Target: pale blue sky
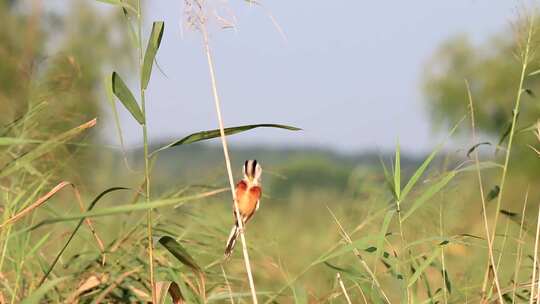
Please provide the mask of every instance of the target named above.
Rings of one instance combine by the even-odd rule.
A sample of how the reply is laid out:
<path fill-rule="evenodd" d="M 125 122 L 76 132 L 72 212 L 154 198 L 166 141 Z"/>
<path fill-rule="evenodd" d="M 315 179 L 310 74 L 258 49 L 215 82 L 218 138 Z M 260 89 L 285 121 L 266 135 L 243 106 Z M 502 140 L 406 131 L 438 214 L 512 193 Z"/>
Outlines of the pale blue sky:
<path fill-rule="evenodd" d="M 251 6 L 240 0 L 230 1 L 229 6 L 237 21 L 237 30 L 211 30 L 211 43 L 215 56 L 218 84 L 223 104 L 224 119 L 227 126 L 256 123 L 282 123 L 296 125 L 306 130 L 301 133 L 291 133 L 278 130 L 262 129 L 229 138 L 232 144 L 283 146 L 313 146 L 337 149 L 348 152 L 375 148 L 392 149 L 398 137 L 403 149 L 410 152 L 424 152 L 437 143 L 441 136 L 431 132 L 420 89 L 420 82 L 423 66 L 439 45 L 453 34 L 468 33 L 476 42 L 482 42 L 491 34 L 505 29 L 523 5 L 521 1 L 465 0 L 437 1 L 264 1 L 265 8 Z M 183 1 L 161 1 L 148 1 L 145 15 L 148 30 L 152 20 L 165 20 L 166 29 L 157 58 L 167 77 L 155 71 L 148 90 L 147 106 L 151 141 L 182 136 L 195 131 L 216 128 L 217 124 L 206 62 L 199 33 L 181 30 Z M 124 111 L 122 118 L 128 142 L 133 145 L 140 143 L 140 130 Z M 274 16 L 286 35 L 286 40 L 282 37 L 267 13 Z M 114 137 L 114 127 L 110 125 L 110 134 Z"/>

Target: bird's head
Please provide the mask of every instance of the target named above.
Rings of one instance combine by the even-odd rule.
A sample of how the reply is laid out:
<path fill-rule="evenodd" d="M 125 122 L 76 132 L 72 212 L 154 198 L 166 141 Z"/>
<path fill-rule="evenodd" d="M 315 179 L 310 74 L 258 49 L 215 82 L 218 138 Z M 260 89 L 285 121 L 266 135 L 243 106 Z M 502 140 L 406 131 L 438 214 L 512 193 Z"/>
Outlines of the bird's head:
<path fill-rule="evenodd" d="M 255 160 L 246 160 L 243 166 L 243 170 L 244 178 L 247 181 L 256 185 L 258 185 L 260 182 L 262 172 L 262 168 L 259 163 Z"/>

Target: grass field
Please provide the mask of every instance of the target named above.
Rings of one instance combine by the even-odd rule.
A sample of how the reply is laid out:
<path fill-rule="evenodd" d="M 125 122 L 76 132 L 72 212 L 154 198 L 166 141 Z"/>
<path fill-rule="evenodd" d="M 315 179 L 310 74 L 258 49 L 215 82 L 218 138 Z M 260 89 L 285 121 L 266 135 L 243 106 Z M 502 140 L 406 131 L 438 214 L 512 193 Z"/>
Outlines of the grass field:
<path fill-rule="evenodd" d="M 117 107 L 125 107 L 141 127 L 141 149 L 127 150 L 102 144 L 94 133 L 101 120 L 78 120 L 75 112 L 62 131 L 43 129 L 38 122 L 50 106 L 47 102 L 29 99 L 22 114 L 1 126 L 0 140 L 0 303 L 231 303 L 496 303 L 539 303 L 538 239 L 540 235 L 540 190 L 538 180 L 519 169 L 528 166 L 512 153 L 518 148 L 535 155 L 540 144 L 540 123 L 527 128 L 516 123 L 527 75 L 536 41 L 531 41 L 532 21 L 518 53 L 522 70 L 519 86 L 508 88 L 515 91 L 513 122 L 500 146 L 477 145 L 474 96 L 470 95 L 468 114 L 447 131 L 449 137 L 470 138 L 470 143 L 456 148 L 443 141 L 427 156 L 403 156 L 397 143 L 394 151 L 358 156 L 345 156 L 328 151 L 304 149 L 277 149 L 228 147 L 225 136 L 245 132 L 264 132 L 264 127 L 301 134 L 300 126 L 272 125 L 223 128 L 196 133 L 167 145 L 148 145 L 145 96 L 164 28 L 163 23 L 155 22 L 148 38 L 142 37 L 141 6 L 119 1 L 101 1 L 123 6 L 134 30 L 140 85 L 139 91 L 129 88 L 117 72 L 108 73 L 104 87 L 115 115 Z M 241 178 L 240 166 L 248 158 L 257 158 L 263 166 L 263 196 L 259 211 L 245 229 L 246 251 L 239 240 L 231 259 L 223 260 L 224 245 L 234 221 L 230 181 Z M 212 103 L 219 117 L 227 102 L 221 103 L 204 21 L 195 7 L 190 25 L 202 34 L 214 95 Z M 522 136 L 539 140 L 529 147 L 520 142 Z M 214 139 L 212 145 L 198 142 Z"/>

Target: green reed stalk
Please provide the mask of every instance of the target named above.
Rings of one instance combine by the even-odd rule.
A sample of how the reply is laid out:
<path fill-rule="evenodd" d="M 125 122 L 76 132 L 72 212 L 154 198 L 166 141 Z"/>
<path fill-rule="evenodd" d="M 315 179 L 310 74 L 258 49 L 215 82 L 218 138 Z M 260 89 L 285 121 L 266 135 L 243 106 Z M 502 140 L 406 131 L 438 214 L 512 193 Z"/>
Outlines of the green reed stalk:
<path fill-rule="evenodd" d="M 141 110 L 145 118 L 142 126 L 143 130 L 144 159 L 145 165 L 144 171 L 145 179 L 145 203 L 150 203 L 150 182 L 148 142 L 147 119 L 145 101 L 145 90 L 141 84 L 140 88 L 141 106 Z M 147 209 L 147 231 L 148 253 L 149 270 L 152 299 L 153 303 L 157 303 L 155 284 L 153 258 L 152 222 L 152 209 Z M 139 59 L 140 77 L 143 78 L 143 68 L 144 60 L 142 40 L 142 22 L 141 1 L 137 0 L 137 20 L 138 42 Z"/>

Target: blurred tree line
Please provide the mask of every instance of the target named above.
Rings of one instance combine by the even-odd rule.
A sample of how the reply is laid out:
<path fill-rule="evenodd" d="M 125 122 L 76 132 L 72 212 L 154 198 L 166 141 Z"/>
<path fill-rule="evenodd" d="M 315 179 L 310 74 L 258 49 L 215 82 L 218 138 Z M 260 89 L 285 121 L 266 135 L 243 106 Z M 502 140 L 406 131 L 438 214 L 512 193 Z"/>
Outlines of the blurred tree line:
<path fill-rule="evenodd" d="M 41 0 L 0 0 L 0 110 L 0 136 L 19 137 L 47 140 L 58 134 L 100 115 L 100 106 L 106 105 L 102 88 L 104 76 L 109 72 L 108 65 L 125 66 L 131 58 L 127 50 L 129 46 L 126 37 L 124 20 L 120 12 L 100 11 L 99 7 L 88 1 L 69 1 L 51 3 Z M 62 147 L 63 151 L 57 151 L 51 157 L 65 161 L 73 158 L 78 159 L 91 157 L 89 149 L 83 149 L 73 157 L 73 150 L 78 148 L 72 145 Z M 10 155 L 0 159 L 0 163 L 8 162 L 26 152 L 22 149 L 10 151 Z M 98 134 L 95 130 L 85 134 Z M 82 161 L 70 163 L 78 166 Z"/>
<path fill-rule="evenodd" d="M 520 56 L 527 40 L 528 20 L 522 16 L 512 24 L 511 30 L 498 33 L 479 46 L 475 46 L 467 36 L 461 35 L 450 39 L 441 45 L 425 69 L 423 87 L 434 126 L 452 126 L 462 117 L 468 113 L 468 98 L 465 80 L 469 82 L 474 104 L 476 122 L 480 132 L 489 135 L 492 148 L 499 144 L 505 148 L 508 141 L 507 135 L 511 122 L 522 69 Z M 533 133 L 519 131 L 534 124 L 540 117 L 540 75 L 527 75 L 540 68 L 540 60 L 536 55 L 540 40 L 540 21 L 537 17 L 533 26 L 536 30 L 533 33 L 531 41 L 532 56 L 527 70 L 516 129 L 515 144 L 512 149 L 513 159 L 520 159 L 520 162 L 513 162 L 512 166 L 518 168 L 536 178 L 540 178 L 540 164 L 536 155 L 527 145 L 537 143 Z M 470 125 L 469 119 L 464 124 Z"/>

